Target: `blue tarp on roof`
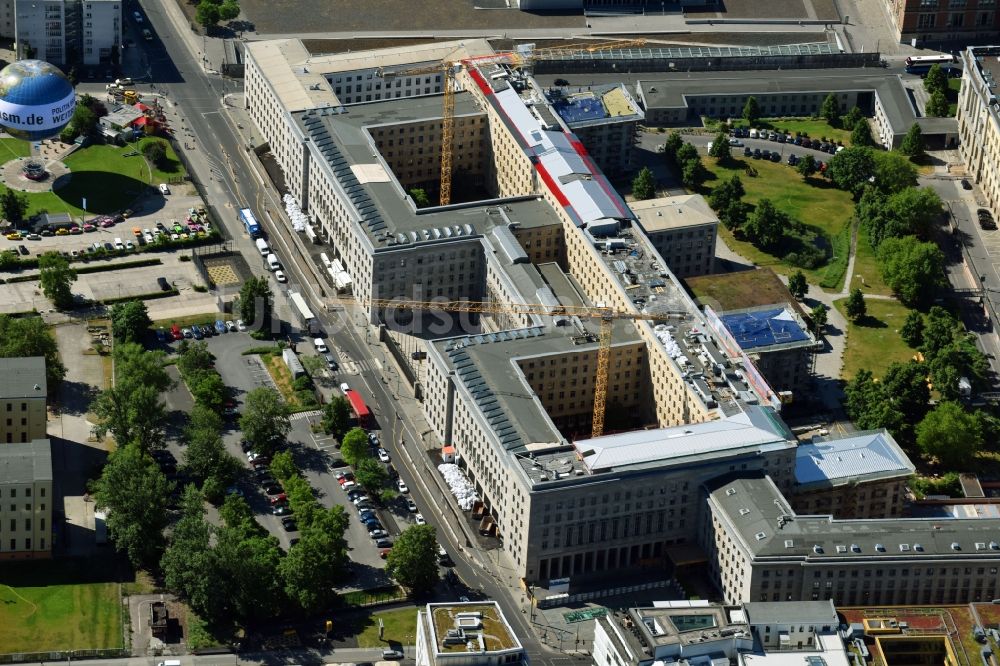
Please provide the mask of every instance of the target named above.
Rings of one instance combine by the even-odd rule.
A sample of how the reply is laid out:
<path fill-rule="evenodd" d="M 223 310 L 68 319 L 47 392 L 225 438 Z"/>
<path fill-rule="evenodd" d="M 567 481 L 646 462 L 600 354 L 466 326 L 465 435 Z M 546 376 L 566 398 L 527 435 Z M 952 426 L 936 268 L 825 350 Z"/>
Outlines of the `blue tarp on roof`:
<path fill-rule="evenodd" d="M 764 310 L 726 314 L 721 315 L 723 322 L 743 350 L 808 340 L 808 336 L 795 319 L 784 307 Z"/>

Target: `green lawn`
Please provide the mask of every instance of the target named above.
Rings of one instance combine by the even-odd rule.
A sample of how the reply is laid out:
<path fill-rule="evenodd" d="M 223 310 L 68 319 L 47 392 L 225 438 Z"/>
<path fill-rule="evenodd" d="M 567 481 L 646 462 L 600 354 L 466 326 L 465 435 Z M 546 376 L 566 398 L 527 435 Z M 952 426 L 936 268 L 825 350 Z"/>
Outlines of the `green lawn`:
<path fill-rule="evenodd" d="M 820 178 L 804 179 L 788 164 L 742 158 L 741 154 L 726 164 L 717 164 L 715 158 L 703 157 L 703 163 L 715 178 L 710 177 L 702 191 L 706 196 L 713 187 L 733 174 L 739 174 L 746 191 L 745 201 L 755 205 L 761 198 L 768 198 L 781 210 L 806 225 L 807 231 L 804 241 L 825 249 L 840 260 L 833 262 L 839 267 L 832 279 L 826 282 L 827 272 L 826 266 L 804 271 L 812 284 L 825 282 L 828 288 L 834 288 L 842 276 L 846 255 L 846 247 L 838 247 L 835 240 L 843 234 L 853 215 L 853 202 L 849 193 L 837 189 L 827 180 Z M 789 274 L 798 269 L 784 262 L 780 257 L 760 250 L 748 242 L 736 240 L 730 231 L 720 226 L 720 231 L 729 247 L 760 266 L 768 266 L 783 274 Z M 752 178 L 745 173 L 746 166 L 752 166 L 758 175 Z"/>
<path fill-rule="evenodd" d="M 0 586 L 0 653 L 36 652 L 52 650 L 117 648 L 122 646 L 121 609 L 117 583 L 99 583 L 64 585 L 49 585 L 41 587 L 21 587 L 9 579 Z"/>
<path fill-rule="evenodd" d="M 881 276 L 875 254 L 875 250 L 871 247 L 867 233 L 863 227 L 858 229 L 858 236 L 853 274 L 850 289 L 859 288 L 866 294 L 878 294 L 891 295 L 892 291 L 884 282 Z"/>
<path fill-rule="evenodd" d="M 776 131 L 780 130 L 787 134 L 793 134 L 800 133 L 810 138 L 826 138 L 841 142 L 846 146 L 850 145 L 850 132 L 846 130 L 832 127 L 823 119 L 796 117 L 782 118 L 760 118 L 753 126 L 759 128 L 763 128 Z M 739 127 L 749 127 L 748 123 L 742 119 L 733 124 Z"/>
<path fill-rule="evenodd" d="M 880 377 L 892 362 L 906 362 L 916 353 L 904 343 L 898 332 L 910 310 L 896 300 L 866 299 L 867 315 L 857 324 L 848 321 L 847 341 L 843 367 L 841 375 L 843 379 L 852 379 L 859 369 L 869 369 L 876 377 Z M 840 313 L 844 314 L 845 298 L 833 302 Z"/>
<path fill-rule="evenodd" d="M 358 648 L 387 647 L 389 643 L 397 643 L 403 645 L 413 645 L 416 641 L 416 610 L 411 608 L 403 609 L 372 614 L 364 619 L 364 628 L 357 634 Z M 378 619 L 382 619 L 384 626 L 383 639 L 379 639 Z"/>
<path fill-rule="evenodd" d="M 112 213 L 129 206 L 148 186 L 164 182 L 175 182 L 186 175 L 169 143 L 163 142 L 167 149 L 167 163 L 163 170 L 155 168 L 151 171 L 150 166 L 142 155 L 126 157 L 125 155 L 138 149 L 144 143 L 154 139 L 146 138 L 135 144 L 124 147 L 109 145 L 95 145 L 77 150 L 64 161 L 72 173 L 65 183 L 56 182 L 53 191 L 40 193 L 25 193 L 29 202 L 28 214 L 65 212 L 75 216 L 83 216 L 82 199 L 87 198 L 87 214 Z M 1 139 L 0 162 L 27 155 L 30 146 L 25 142 L 13 139 Z M 0 184 L 0 192 L 5 190 Z"/>
<path fill-rule="evenodd" d="M 957 112 L 958 95 L 961 87 L 961 78 L 949 78 L 948 83 L 948 87 L 946 94 L 949 104 L 949 116 L 954 117 Z"/>

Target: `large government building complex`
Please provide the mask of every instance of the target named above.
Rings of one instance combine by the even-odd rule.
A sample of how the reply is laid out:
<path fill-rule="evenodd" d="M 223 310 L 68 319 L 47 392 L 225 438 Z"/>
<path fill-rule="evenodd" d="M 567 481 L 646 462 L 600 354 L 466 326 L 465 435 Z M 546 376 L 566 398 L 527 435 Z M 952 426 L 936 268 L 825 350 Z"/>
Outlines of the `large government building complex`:
<path fill-rule="evenodd" d="M 691 216 L 691 236 L 634 213 L 609 183 L 600 164 L 624 168 L 608 148 L 645 111 L 625 87 L 601 86 L 567 116 L 565 103 L 482 39 L 324 56 L 312 56 L 297 39 L 247 44 L 246 106 L 293 195 L 353 280 L 355 299 L 467 299 L 492 303 L 495 312 L 443 336 L 429 336 L 423 401 L 426 418 L 441 440 L 451 446 L 494 521 L 510 564 L 528 584 L 644 566 L 663 568 L 676 550 L 699 548 L 729 602 L 759 600 L 776 567 L 799 584 L 780 587 L 781 597 L 832 599 L 848 587 L 812 586 L 817 546 L 844 571 L 860 560 L 850 534 L 855 521 L 831 517 L 854 513 L 882 526 L 880 540 L 895 550 L 914 529 L 932 530 L 931 522 L 900 519 L 902 483 L 913 467 L 886 432 L 800 446 L 780 417 L 781 401 L 745 352 L 722 343 L 725 325 L 710 311 L 702 312 L 690 299 L 664 256 L 676 256 L 676 243 L 690 243 L 691 253 L 713 251 L 716 229 L 704 215 Z M 565 315 L 559 306 L 613 308 L 624 315 L 611 328 L 605 436 L 590 437 L 601 328 L 598 318 Z M 413 187 L 437 193 L 442 137 L 442 92 L 452 79 L 455 90 L 453 157 L 455 185 L 451 205 L 418 208 L 409 193 Z M 977 561 L 1000 561 L 1000 551 L 978 549 L 961 535 L 961 554 L 924 538 L 937 563 L 975 552 Z M 801 522 L 788 506 L 824 511 L 799 531 L 818 533 L 782 539 L 774 512 Z M 372 324 L 390 324 L 394 313 L 377 306 L 366 309 Z M 977 521 L 979 529 L 1000 531 L 1000 521 Z M 880 551 L 863 541 L 864 555 L 878 559 Z M 969 582 L 989 599 L 998 592 Z M 454 78 L 444 76 L 443 63 L 453 63 Z M 712 266 L 706 257 L 685 267 Z M 539 304 L 529 311 L 508 304 Z M 737 478 L 722 488 L 720 477 Z"/>

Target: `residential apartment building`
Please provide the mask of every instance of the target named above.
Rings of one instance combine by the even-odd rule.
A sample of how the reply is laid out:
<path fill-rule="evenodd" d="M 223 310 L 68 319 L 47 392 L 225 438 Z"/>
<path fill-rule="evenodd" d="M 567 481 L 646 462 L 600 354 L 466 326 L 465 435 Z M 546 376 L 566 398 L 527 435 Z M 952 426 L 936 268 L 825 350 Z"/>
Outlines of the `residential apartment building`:
<path fill-rule="evenodd" d="M 959 41 L 967 43 L 985 39 L 994 39 L 1000 29 L 1000 15 L 997 11 L 996 0 L 886 0 L 887 7 L 892 18 L 899 42 L 916 42 L 919 47 L 931 42 Z"/>
<path fill-rule="evenodd" d="M 527 655 L 496 601 L 487 602 L 443 603 L 432 603 L 417 611 L 416 666 L 514 666 L 527 663 Z"/>
<path fill-rule="evenodd" d="M 681 278 L 713 273 L 719 222 L 718 217 L 701 194 L 675 196 L 631 202 L 629 206 L 653 246 L 666 262 L 672 273 Z"/>
<path fill-rule="evenodd" d="M 830 600 L 839 605 L 885 605 L 952 604 L 985 601 L 1000 597 L 1000 519 L 971 520 L 938 518 L 839 520 L 829 515 L 798 515 L 768 476 L 745 476 L 719 479 L 708 486 L 708 513 L 701 529 L 702 546 L 709 554 L 710 570 L 726 602 L 802 600 Z"/>
<path fill-rule="evenodd" d="M 0 449 L 4 444 L 17 443 L 25 443 L 46 437 L 47 415 L 47 388 L 45 359 L 41 357 L 0 358 L 0 376 L 4 377 L 4 381 L 0 383 Z"/>
<path fill-rule="evenodd" d="M 807 444 L 800 444 L 797 450 L 794 492 L 788 497 L 793 509 L 800 515 L 830 515 L 838 519 L 875 519 L 901 517 L 905 504 L 906 484 L 915 472 L 915 467 L 888 431 L 883 429 L 856 433 L 843 437 L 817 437 Z"/>
<path fill-rule="evenodd" d="M 997 167 L 1000 162 L 1000 103 L 997 99 L 997 87 L 1000 77 L 1000 46 L 987 47 L 971 47 L 962 52 L 963 75 L 957 110 L 957 119 L 961 140 L 959 149 L 970 177 L 979 185 L 994 216 L 1000 215 L 1000 171 Z"/>
<path fill-rule="evenodd" d="M 122 42 L 122 0 L 13 0 L 15 22 L 13 35 L 19 58 L 36 58 L 62 66 L 110 64 L 117 61 Z M 5 14 L 0 8 L 0 22 Z"/>
<path fill-rule="evenodd" d="M 47 558 L 51 556 L 51 523 L 53 496 L 53 480 L 50 443 L 48 439 L 35 439 L 28 442 L 0 445 L 0 559 L 22 559 Z"/>

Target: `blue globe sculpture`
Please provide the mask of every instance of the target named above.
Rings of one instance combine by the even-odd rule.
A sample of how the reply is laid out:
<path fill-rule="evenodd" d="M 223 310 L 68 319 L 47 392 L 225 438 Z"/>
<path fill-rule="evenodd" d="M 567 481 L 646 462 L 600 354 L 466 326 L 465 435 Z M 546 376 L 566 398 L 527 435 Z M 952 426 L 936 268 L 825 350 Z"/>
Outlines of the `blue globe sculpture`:
<path fill-rule="evenodd" d="M 76 98 L 73 86 L 60 69 L 47 62 L 39 60 L 20 60 L 0 70 L 0 126 L 12 136 L 29 141 L 37 141 L 57 135 L 71 121 L 76 105 Z"/>

